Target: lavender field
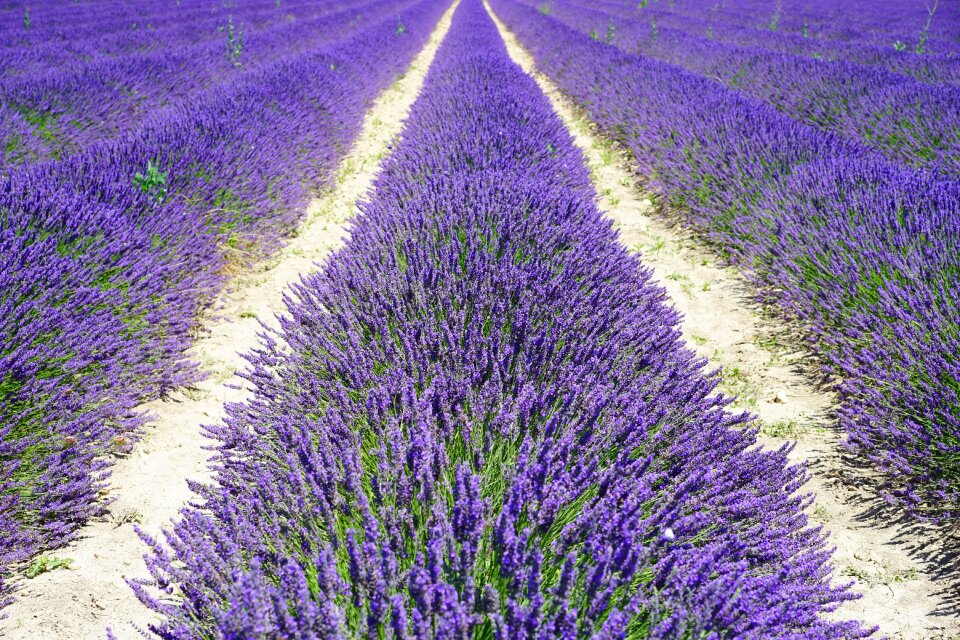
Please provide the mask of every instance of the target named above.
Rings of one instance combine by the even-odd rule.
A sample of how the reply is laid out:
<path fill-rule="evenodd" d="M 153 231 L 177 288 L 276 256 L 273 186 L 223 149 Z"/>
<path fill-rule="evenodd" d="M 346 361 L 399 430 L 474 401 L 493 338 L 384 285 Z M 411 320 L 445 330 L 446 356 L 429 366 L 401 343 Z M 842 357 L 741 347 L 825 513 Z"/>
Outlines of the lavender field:
<path fill-rule="evenodd" d="M 0 0 L 0 638 L 336 639 L 960 638 L 960 567 L 955 523 L 960 500 L 960 3 L 945 0 L 236 0 Z"/>

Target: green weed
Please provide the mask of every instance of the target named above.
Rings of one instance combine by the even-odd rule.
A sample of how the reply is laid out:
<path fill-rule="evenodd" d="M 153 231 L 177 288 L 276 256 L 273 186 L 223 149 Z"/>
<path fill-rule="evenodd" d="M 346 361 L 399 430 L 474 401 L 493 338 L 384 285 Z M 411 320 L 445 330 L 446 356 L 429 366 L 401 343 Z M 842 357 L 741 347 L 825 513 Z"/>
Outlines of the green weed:
<path fill-rule="evenodd" d="M 243 51 L 243 34 L 241 30 L 233 24 L 232 15 L 228 17 L 228 23 L 226 27 L 219 27 L 219 31 L 227 33 L 227 54 L 228 58 L 235 67 L 239 67 L 243 64 L 240 59 Z"/>
<path fill-rule="evenodd" d="M 58 569 L 70 569 L 73 562 L 71 558 L 60 558 L 49 556 L 41 556 L 34 561 L 25 571 L 25 576 L 31 580 L 44 573 Z"/>
<path fill-rule="evenodd" d="M 939 2 L 939 0 L 933 0 L 933 4 L 926 6 L 928 16 L 919 38 L 918 43 L 915 49 L 917 54 L 922 54 L 926 53 L 926 44 L 929 38 L 929 29 L 930 29 L 933 17 L 937 10 Z"/>
<path fill-rule="evenodd" d="M 134 177 L 134 182 L 137 187 L 151 199 L 158 204 L 162 202 L 166 196 L 167 192 L 166 185 L 167 177 L 167 173 L 161 172 L 158 165 L 149 159 L 145 174 L 138 172 Z"/>
<path fill-rule="evenodd" d="M 763 423 L 760 430 L 763 434 L 771 437 L 782 438 L 795 438 L 803 432 L 801 425 L 795 420 L 791 419 L 785 419 L 770 423 Z"/>

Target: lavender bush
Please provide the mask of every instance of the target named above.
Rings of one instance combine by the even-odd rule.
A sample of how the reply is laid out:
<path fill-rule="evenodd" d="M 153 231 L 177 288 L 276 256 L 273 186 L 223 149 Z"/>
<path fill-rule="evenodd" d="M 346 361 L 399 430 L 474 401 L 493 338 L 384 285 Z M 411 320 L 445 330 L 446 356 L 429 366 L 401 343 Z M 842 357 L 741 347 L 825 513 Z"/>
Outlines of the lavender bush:
<path fill-rule="evenodd" d="M 671 210 L 740 263 L 776 304 L 805 323 L 831 371 L 840 375 L 843 406 L 840 416 L 851 445 L 874 461 L 891 479 L 888 492 L 919 515 L 949 518 L 960 499 L 960 361 L 959 308 L 956 283 L 960 267 L 960 186 L 955 182 L 899 167 L 845 139 L 799 124 L 765 105 L 677 67 L 626 54 L 576 32 L 538 10 L 507 0 L 494 0 L 496 9 L 534 54 L 539 65 L 610 134 L 632 151 L 640 169 Z"/>
<path fill-rule="evenodd" d="M 357 134 L 368 103 L 402 71 L 427 39 L 444 6 L 436 0 L 394 3 L 391 14 L 330 47 L 318 47 L 278 61 L 197 95 L 193 101 L 151 113 L 137 132 L 94 146 L 65 160 L 21 167 L 0 178 L 0 511 L 0 575 L 7 581 L 17 563 L 33 552 L 65 542 L 86 519 L 104 508 L 96 493 L 102 487 L 111 454 L 128 450 L 144 420 L 135 407 L 197 377 L 197 371 L 184 355 L 200 312 L 225 281 L 229 266 L 273 249 L 296 224 L 308 196 L 329 185 L 337 162 Z M 402 35 L 395 28 L 398 18 L 407 26 Z"/>
<path fill-rule="evenodd" d="M 681 341 L 676 313 L 598 211 L 582 156 L 536 84 L 509 61 L 495 28 L 478 0 L 463 0 L 402 136 L 342 250 L 293 290 L 281 329 L 250 356 L 253 400 L 230 407 L 227 422 L 210 430 L 218 440 L 215 485 L 198 487 L 204 505 L 187 510 L 163 543 L 151 539 L 153 585 L 137 585 L 141 599 L 166 619 L 152 630 L 161 638 L 855 638 L 869 635 L 858 623 L 823 620 L 821 615 L 852 596 L 845 587 L 830 587 L 824 534 L 805 525 L 802 469 L 787 464 L 786 451 L 757 448 L 753 423 L 724 409 L 728 401 L 712 393 L 717 380 Z"/>

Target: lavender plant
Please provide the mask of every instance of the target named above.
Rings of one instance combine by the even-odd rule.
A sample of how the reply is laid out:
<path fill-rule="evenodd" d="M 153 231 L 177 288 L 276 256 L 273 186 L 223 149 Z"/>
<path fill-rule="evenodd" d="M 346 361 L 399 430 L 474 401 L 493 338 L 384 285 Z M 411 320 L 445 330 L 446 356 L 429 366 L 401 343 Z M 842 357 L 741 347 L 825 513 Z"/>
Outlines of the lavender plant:
<path fill-rule="evenodd" d="M 802 469 L 787 463 L 787 451 L 756 448 L 755 426 L 712 392 L 717 380 L 679 339 L 678 315 L 597 209 L 583 158 L 534 81 L 511 62 L 479 0 L 463 0 L 400 139 L 354 225 L 346 247 L 291 292 L 279 332 L 266 334 L 246 376 L 256 390 L 250 402 L 230 406 L 227 422 L 217 427 L 216 484 L 198 488 L 204 504 L 186 511 L 163 541 L 151 540 L 153 584 L 136 585 L 141 599 L 166 619 L 151 630 L 161 638 L 600 638 L 765 637 L 854 638 L 869 635 L 857 622 L 826 621 L 821 615 L 852 596 L 845 586 L 830 586 L 824 533 L 805 525 Z"/>

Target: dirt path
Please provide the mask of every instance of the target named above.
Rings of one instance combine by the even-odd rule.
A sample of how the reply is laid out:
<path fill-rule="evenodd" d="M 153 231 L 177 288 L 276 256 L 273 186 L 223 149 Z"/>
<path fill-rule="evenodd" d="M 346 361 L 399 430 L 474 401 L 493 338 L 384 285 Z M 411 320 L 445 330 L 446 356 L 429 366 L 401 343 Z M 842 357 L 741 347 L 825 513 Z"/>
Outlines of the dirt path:
<path fill-rule="evenodd" d="M 71 569 L 57 569 L 23 582 L 15 603 L 4 611 L 9 618 L 0 622 L 0 635 L 12 639 L 103 640 L 108 625 L 121 637 L 140 637 L 129 627 L 130 620 L 145 628 L 152 618 L 125 583 L 125 578 L 148 577 L 142 561 L 144 548 L 134 531 L 134 523 L 155 534 L 192 498 L 186 479 L 208 479 L 206 441 L 200 425 L 217 423 L 224 415 L 224 403 L 242 400 L 248 392 L 237 388 L 243 381 L 233 374 L 245 365 L 240 355 L 258 345 L 259 321 L 275 324 L 275 313 L 283 311 L 282 295 L 289 285 L 316 268 L 316 264 L 341 245 L 357 199 L 368 190 L 391 141 L 397 136 L 439 45 L 450 25 L 453 7 L 445 13 L 425 47 L 402 77 L 380 96 L 367 115 L 360 137 L 342 164 L 335 191 L 311 203 L 299 234 L 278 254 L 251 273 L 244 274 L 218 299 L 208 333 L 196 342 L 190 353 L 210 375 L 203 383 L 168 400 L 151 403 L 144 408 L 157 418 L 132 454 L 114 465 L 110 488 L 114 501 L 108 518 L 88 524 L 77 541 L 51 556 L 73 559 Z"/>
<path fill-rule="evenodd" d="M 682 329 L 687 341 L 715 367 L 723 367 L 724 391 L 738 396 L 738 406 L 756 414 L 762 422 L 762 442 L 776 447 L 789 440 L 798 442 L 791 458 L 809 463 L 811 479 L 806 488 L 817 495 L 809 516 L 831 530 L 837 581 L 855 580 L 863 598 L 844 606 L 838 615 L 879 625 L 882 634 L 905 639 L 960 638 L 960 625 L 954 607 L 956 585 L 948 575 L 958 573 L 945 562 L 945 554 L 934 549 L 940 534 L 936 529 L 901 520 L 902 515 L 878 501 L 874 475 L 841 455 L 837 430 L 831 417 L 836 395 L 811 383 L 813 364 L 804 350 L 789 347 L 798 343 L 795 336 L 786 335 L 784 325 L 763 316 L 749 296 L 749 288 L 734 269 L 716 266 L 715 257 L 682 231 L 668 226 L 656 215 L 652 197 L 643 194 L 629 166 L 629 157 L 598 135 L 583 114 L 571 104 L 545 76 L 537 72 L 532 58 L 494 15 L 512 59 L 535 78 L 587 157 L 603 210 L 613 219 L 624 245 L 641 253 L 684 317 Z"/>

